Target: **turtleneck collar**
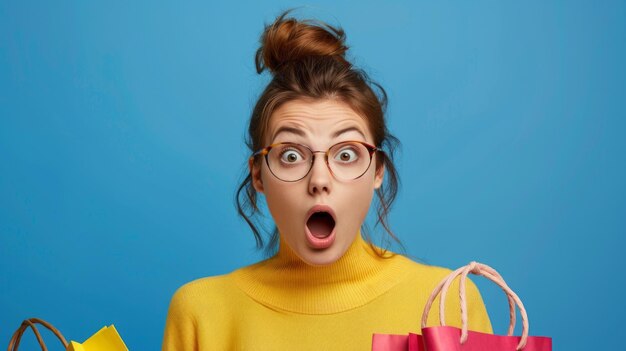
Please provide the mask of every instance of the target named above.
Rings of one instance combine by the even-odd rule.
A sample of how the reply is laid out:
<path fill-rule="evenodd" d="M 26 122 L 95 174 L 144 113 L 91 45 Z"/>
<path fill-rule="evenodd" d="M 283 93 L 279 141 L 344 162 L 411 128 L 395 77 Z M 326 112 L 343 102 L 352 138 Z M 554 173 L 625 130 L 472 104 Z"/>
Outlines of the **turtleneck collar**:
<path fill-rule="evenodd" d="M 263 304 L 275 308 L 298 313 L 311 314 L 331 314 L 362 306 L 385 292 L 402 280 L 406 272 L 403 268 L 407 261 L 403 256 L 386 254 L 385 258 L 379 257 L 364 239 L 359 232 L 350 247 L 342 257 L 332 264 L 324 266 L 312 266 L 301 260 L 281 238 L 278 254 L 259 263 L 236 270 L 232 274 L 236 284 L 250 297 Z"/>

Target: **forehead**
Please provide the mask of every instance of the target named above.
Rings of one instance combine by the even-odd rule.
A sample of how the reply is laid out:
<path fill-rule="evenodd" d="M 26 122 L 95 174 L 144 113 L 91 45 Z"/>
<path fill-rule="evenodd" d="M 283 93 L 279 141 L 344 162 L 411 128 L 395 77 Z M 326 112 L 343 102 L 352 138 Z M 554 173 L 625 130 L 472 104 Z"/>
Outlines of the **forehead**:
<path fill-rule="evenodd" d="M 322 100 L 294 100 L 286 102 L 274 111 L 269 120 L 267 138 L 269 142 L 276 142 L 278 138 L 283 139 L 296 136 L 307 139 L 324 139 L 331 140 L 337 138 L 340 132 L 353 139 L 363 139 L 368 142 L 372 142 L 372 137 L 365 119 L 358 114 L 347 104 L 341 101 L 328 99 Z"/>

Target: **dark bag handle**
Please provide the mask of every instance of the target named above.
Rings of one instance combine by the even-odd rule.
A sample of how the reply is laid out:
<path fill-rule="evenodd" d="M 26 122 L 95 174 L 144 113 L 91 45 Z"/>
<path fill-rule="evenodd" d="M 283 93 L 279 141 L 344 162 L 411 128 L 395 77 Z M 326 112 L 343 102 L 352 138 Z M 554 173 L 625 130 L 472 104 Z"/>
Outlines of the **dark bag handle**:
<path fill-rule="evenodd" d="M 8 347 L 7 351 L 18 351 L 19 344 L 22 336 L 28 327 L 32 329 L 43 351 L 47 351 L 47 348 L 36 326 L 37 323 L 42 325 L 54 333 L 61 342 L 66 349 L 68 345 L 66 340 L 60 332 L 60 331 L 53 326 L 49 323 L 43 320 L 36 318 L 31 318 L 23 321 L 20 327 L 16 330 L 11 339 Z"/>

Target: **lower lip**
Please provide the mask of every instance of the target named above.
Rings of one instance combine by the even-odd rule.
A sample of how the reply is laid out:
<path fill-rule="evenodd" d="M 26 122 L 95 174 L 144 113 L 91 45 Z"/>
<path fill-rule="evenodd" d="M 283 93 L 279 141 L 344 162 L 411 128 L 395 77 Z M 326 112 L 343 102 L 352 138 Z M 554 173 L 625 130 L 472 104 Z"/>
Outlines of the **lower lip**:
<path fill-rule="evenodd" d="M 311 248 L 318 249 L 325 249 L 331 246 L 335 240 L 336 226 L 328 236 L 324 238 L 320 238 L 316 237 L 310 232 L 309 228 L 305 224 L 305 228 L 306 238 L 308 243 Z"/>

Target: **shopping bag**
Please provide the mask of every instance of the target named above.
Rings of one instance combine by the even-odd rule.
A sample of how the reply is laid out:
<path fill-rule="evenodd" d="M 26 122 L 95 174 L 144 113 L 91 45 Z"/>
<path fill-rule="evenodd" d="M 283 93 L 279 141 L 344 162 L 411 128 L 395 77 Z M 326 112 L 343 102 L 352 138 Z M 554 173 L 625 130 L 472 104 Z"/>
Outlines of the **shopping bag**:
<path fill-rule="evenodd" d="M 8 351 L 17 351 L 22 337 L 24 332 L 30 327 L 34 333 L 42 350 L 47 351 L 47 348 L 37 328 L 36 324 L 42 325 L 54 333 L 64 347 L 67 348 L 68 344 L 66 340 L 60 332 L 53 326 L 47 322 L 37 318 L 31 318 L 23 321 L 19 328 L 15 331 L 9 343 Z"/>
<path fill-rule="evenodd" d="M 47 347 L 42 338 L 37 327 L 37 323 L 52 331 L 67 351 L 129 351 L 113 325 L 103 328 L 82 344 L 72 341 L 69 344 L 59 330 L 46 321 L 36 318 L 31 318 L 23 321 L 19 328 L 14 333 L 9 343 L 8 351 L 17 351 L 22 337 L 25 331 L 30 327 L 35 335 L 42 350 L 47 351 Z"/>
<path fill-rule="evenodd" d="M 372 343 L 372 351 L 425 351 L 422 340 L 422 336 L 418 334 L 410 333 L 408 335 L 388 334 L 381 334 L 377 333 L 373 334 Z"/>
<path fill-rule="evenodd" d="M 422 335 L 413 333 L 409 333 L 408 335 L 400 335 L 384 334 L 374 333 L 372 339 L 372 351 L 429 351 L 424 348 L 424 344 L 422 339 Z M 509 297 L 509 308 L 512 312 L 511 317 L 511 322 L 510 331 L 514 327 L 515 321 L 515 303 L 513 299 Z M 435 294 L 436 288 L 431 294 L 431 300 L 428 305 L 426 316 L 427 316 L 433 302 L 437 295 Z M 501 278 L 496 271 L 493 272 L 496 276 Z M 442 280 L 442 284 L 449 278 L 447 277 Z M 443 297 L 445 302 L 445 293 Z"/>
<path fill-rule="evenodd" d="M 552 351 L 552 339 L 548 337 L 536 336 L 529 336 L 529 325 L 527 313 L 521 300 L 508 286 L 502 278 L 492 267 L 476 262 L 472 262 L 468 265 L 460 268 L 451 273 L 435 288 L 425 306 L 421 319 L 422 339 L 425 351 L 511 351 L 515 350 L 534 351 Z M 510 322 L 507 336 L 487 334 L 468 330 L 466 294 L 465 296 L 466 279 L 469 273 L 486 277 L 501 287 L 508 297 L 509 302 Z M 461 310 L 461 329 L 445 325 L 444 302 L 448 289 L 454 280 L 460 276 L 459 291 Z M 427 327 L 426 323 L 428 314 L 435 298 L 441 294 L 439 308 L 440 326 Z M 522 336 L 512 336 L 515 324 L 515 304 L 519 309 L 522 320 Z"/>
<path fill-rule="evenodd" d="M 70 343 L 67 348 L 67 351 L 129 351 L 113 325 L 110 326 L 103 328 L 83 343 L 82 344 L 72 341 Z"/>
<path fill-rule="evenodd" d="M 423 311 L 421 323 L 421 335 L 411 333 L 407 335 L 373 334 L 372 339 L 372 351 L 511 351 L 515 350 L 534 351 L 552 351 L 552 341 L 550 337 L 528 336 L 529 326 L 526 311 L 521 301 L 515 293 L 508 287 L 499 273 L 489 266 L 472 261 L 469 265 L 460 268 L 451 273 L 433 290 Z M 465 291 L 467 275 L 470 273 L 484 276 L 499 285 L 507 295 L 509 305 L 510 319 L 508 332 L 507 336 L 494 335 L 467 330 L 467 305 Z M 445 303 L 447 292 L 451 284 L 460 275 L 459 293 L 461 308 L 461 329 L 447 326 L 445 324 Z M 440 294 L 439 307 L 440 326 L 430 327 L 426 325 L 427 318 L 433 303 Z M 519 307 L 523 323 L 522 336 L 512 336 L 516 322 L 515 305 Z"/>

